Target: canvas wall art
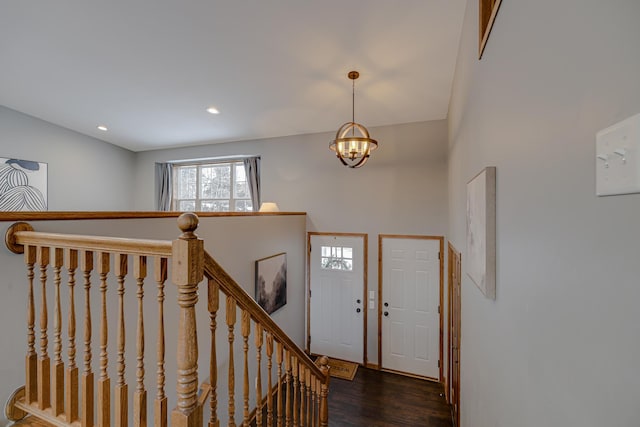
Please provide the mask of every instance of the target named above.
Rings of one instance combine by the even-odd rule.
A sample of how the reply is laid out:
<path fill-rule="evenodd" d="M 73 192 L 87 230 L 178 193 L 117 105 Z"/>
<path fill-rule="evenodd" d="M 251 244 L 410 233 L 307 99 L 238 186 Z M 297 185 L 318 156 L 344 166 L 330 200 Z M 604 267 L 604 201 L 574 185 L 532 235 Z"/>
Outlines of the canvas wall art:
<path fill-rule="evenodd" d="M 467 185 L 467 227 L 466 250 L 466 272 L 472 280 L 488 298 L 495 299 L 496 277 L 496 167 L 487 167 L 470 181 Z"/>
<path fill-rule="evenodd" d="M 33 161 L 0 157 L 0 211 L 47 211 L 47 164 Z"/>
<path fill-rule="evenodd" d="M 256 299 L 258 303 L 269 315 L 285 305 L 287 300 L 287 274 L 286 253 L 282 253 L 265 258 L 256 261 L 255 273 Z"/>

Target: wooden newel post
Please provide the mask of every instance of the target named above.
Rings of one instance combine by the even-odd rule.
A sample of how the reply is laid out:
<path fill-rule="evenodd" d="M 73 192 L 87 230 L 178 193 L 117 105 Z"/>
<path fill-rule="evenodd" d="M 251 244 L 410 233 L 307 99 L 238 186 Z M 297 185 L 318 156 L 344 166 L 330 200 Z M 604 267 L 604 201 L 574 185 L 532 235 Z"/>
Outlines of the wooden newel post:
<path fill-rule="evenodd" d="M 319 361 L 319 366 L 325 377 L 321 383 L 320 396 L 319 419 L 320 427 L 328 427 L 328 394 L 330 378 L 329 371 L 330 369 L 329 364 L 329 360 L 326 356 L 322 356 Z"/>
<path fill-rule="evenodd" d="M 172 254 L 172 277 L 174 284 L 178 286 L 179 327 L 177 349 L 177 406 L 173 411 L 171 417 L 171 423 L 173 427 L 200 427 L 203 417 L 199 414 L 197 393 L 198 389 L 198 352 L 195 305 L 198 299 L 198 285 L 203 279 L 204 262 L 203 241 L 196 236 L 194 232 L 198 225 L 198 217 L 192 213 L 184 213 L 178 219 L 178 225 L 182 232 L 178 239 L 173 241 Z"/>

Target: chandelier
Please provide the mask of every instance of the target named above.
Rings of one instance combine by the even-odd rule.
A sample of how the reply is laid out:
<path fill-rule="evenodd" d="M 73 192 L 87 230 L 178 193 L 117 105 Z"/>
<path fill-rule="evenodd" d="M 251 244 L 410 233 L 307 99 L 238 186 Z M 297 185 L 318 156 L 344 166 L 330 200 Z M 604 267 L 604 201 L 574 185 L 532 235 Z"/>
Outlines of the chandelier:
<path fill-rule="evenodd" d="M 375 150 L 378 146 L 377 141 L 371 138 L 367 129 L 362 125 L 355 122 L 355 81 L 359 76 L 358 71 L 349 71 L 348 78 L 352 80 L 352 121 L 343 124 L 338 130 L 335 138 L 330 144 L 329 148 L 335 152 L 342 164 L 350 168 L 358 168 L 364 165 L 369 158 L 371 151 Z M 357 130 L 358 136 L 355 135 Z"/>

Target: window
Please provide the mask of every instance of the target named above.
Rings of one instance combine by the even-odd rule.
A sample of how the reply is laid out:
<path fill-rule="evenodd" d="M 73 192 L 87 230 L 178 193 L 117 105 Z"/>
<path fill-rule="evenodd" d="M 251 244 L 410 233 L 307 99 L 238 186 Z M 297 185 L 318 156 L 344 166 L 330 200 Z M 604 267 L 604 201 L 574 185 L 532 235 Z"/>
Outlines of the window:
<path fill-rule="evenodd" d="M 229 161 L 225 162 L 195 164 L 173 165 L 173 192 L 172 209 L 179 211 L 226 212 L 232 211 L 247 212 L 253 211 L 252 201 L 243 161 Z"/>
<path fill-rule="evenodd" d="M 334 270 L 353 271 L 353 248 L 348 247 L 321 246 L 321 263 L 323 269 Z"/>

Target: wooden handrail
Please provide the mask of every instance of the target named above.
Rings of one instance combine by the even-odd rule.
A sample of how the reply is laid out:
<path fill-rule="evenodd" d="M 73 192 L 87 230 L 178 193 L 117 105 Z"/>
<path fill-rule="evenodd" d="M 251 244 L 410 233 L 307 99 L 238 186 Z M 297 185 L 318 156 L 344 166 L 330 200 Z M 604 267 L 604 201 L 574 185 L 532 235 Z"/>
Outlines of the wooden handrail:
<path fill-rule="evenodd" d="M 17 231 L 12 234 L 12 244 L 20 246 L 34 245 L 41 246 L 54 246 L 60 248 L 69 248 L 79 250 L 85 250 L 99 252 L 116 252 L 124 254 L 133 254 L 147 256 L 158 256 L 171 257 L 172 242 L 159 240 L 134 239 L 110 237 L 98 236 L 74 235 L 29 231 Z M 9 242 L 6 243 L 10 246 Z"/>
<path fill-rule="evenodd" d="M 326 378 L 325 374 L 314 362 L 277 324 L 237 282 L 205 251 L 204 256 L 204 273 L 206 277 L 216 282 L 222 292 L 232 297 L 243 310 L 247 310 L 251 315 L 252 319 L 257 323 L 262 324 L 263 328 L 272 334 L 275 339 L 283 344 L 290 352 L 293 355 L 310 370 L 313 375 L 320 378 Z"/>

